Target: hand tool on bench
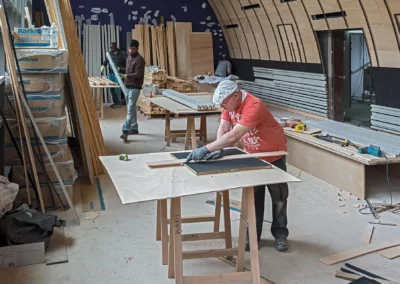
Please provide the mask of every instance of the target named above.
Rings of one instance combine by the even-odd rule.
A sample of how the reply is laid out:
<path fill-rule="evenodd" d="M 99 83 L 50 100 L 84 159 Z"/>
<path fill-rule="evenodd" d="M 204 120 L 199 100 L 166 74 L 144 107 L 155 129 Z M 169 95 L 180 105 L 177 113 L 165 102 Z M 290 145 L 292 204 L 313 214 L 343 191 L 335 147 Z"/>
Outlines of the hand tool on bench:
<path fill-rule="evenodd" d="M 354 145 L 346 138 L 341 138 L 329 135 L 330 134 L 324 135 L 318 135 L 314 134 L 313 137 L 321 140 L 339 145 L 342 147 L 346 147 L 352 145 Z"/>
<path fill-rule="evenodd" d="M 297 124 L 290 127 L 293 129 L 295 129 L 296 132 L 300 132 L 301 133 L 306 131 L 307 127 L 307 125 L 301 122 L 300 122 Z"/>

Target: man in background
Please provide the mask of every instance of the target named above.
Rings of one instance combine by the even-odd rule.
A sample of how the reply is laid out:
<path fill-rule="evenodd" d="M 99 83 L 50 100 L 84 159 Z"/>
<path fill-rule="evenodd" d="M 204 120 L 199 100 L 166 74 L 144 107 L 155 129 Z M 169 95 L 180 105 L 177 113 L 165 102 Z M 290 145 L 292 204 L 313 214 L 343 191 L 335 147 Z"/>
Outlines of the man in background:
<path fill-rule="evenodd" d="M 126 98 L 127 111 L 127 115 L 126 120 L 122 128 L 122 134 L 120 137 L 122 140 L 127 141 L 129 135 L 139 134 L 138 128 L 137 117 L 137 113 L 136 104 L 142 88 L 144 81 L 145 61 L 143 57 L 138 53 L 139 43 L 137 40 L 132 40 L 130 44 L 129 51 L 129 55 L 126 61 L 126 74 L 121 74 L 121 78 L 125 78 L 125 85 L 128 89 L 128 95 Z"/>
<path fill-rule="evenodd" d="M 215 76 L 216 76 L 220 77 L 225 78 L 230 75 L 232 74 L 232 68 L 231 64 L 228 60 L 224 59 L 223 61 L 219 61 L 215 72 Z"/>
<path fill-rule="evenodd" d="M 119 72 L 124 72 L 126 63 L 127 56 L 126 52 L 122 51 L 123 50 L 118 49 L 116 42 L 112 42 L 110 48 L 110 52 L 109 52 L 114 63 Z M 121 101 L 121 89 L 119 88 L 110 88 L 111 96 L 112 94 L 113 104 L 110 106 L 113 108 L 120 108 L 122 104 Z M 118 84 L 118 81 L 110 65 L 109 68 L 108 79 Z M 101 67 L 101 73 L 103 74 L 105 70 L 105 69 L 109 63 L 108 59 L 106 57 L 106 59 Z"/>

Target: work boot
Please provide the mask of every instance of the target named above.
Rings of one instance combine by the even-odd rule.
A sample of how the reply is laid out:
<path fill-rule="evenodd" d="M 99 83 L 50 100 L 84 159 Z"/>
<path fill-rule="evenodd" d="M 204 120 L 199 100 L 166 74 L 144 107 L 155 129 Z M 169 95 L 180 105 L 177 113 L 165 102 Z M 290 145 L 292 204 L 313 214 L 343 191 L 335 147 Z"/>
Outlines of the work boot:
<path fill-rule="evenodd" d="M 128 131 L 123 131 L 123 132 L 120 137 L 124 142 L 126 142 L 128 138 Z"/>
<path fill-rule="evenodd" d="M 139 131 L 137 130 L 131 130 L 133 129 L 129 130 L 129 133 L 127 134 L 132 135 L 138 135 L 139 133 Z"/>
<path fill-rule="evenodd" d="M 120 108 L 123 106 L 120 104 L 115 104 L 111 106 L 111 108 L 116 109 Z"/>
<path fill-rule="evenodd" d="M 109 106 L 112 108 L 117 104 L 114 103 Z"/>
<path fill-rule="evenodd" d="M 288 250 L 288 242 L 286 238 L 284 237 L 280 237 L 276 238 L 275 242 L 275 246 L 277 250 L 277 251 L 282 252 L 284 252 Z"/>

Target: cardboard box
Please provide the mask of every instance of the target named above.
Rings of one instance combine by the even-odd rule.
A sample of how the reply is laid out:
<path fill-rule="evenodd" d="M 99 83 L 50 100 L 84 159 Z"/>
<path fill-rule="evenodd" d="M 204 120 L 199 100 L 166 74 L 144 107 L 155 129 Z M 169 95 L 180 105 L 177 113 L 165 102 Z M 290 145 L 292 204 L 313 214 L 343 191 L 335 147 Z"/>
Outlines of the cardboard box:
<path fill-rule="evenodd" d="M 64 74 L 60 73 L 51 73 L 47 74 L 45 73 L 41 74 L 40 73 L 36 74 L 22 74 L 24 87 L 27 93 L 36 93 L 49 94 L 47 95 L 58 93 L 64 88 Z M 7 75 L 6 80 L 6 93 L 10 93 L 12 92 L 10 79 Z"/>
<path fill-rule="evenodd" d="M 63 139 L 65 140 L 46 141 L 46 145 L 55 163 L 67 162 L 73 159 L 71 152 L 68 145 L 67 139 Z M 22 163 L 14 146 L 10 142 L 9 144 L 5 144 L 4 163 L 8 166 L 21 166 Z M 48 158 L 42 146 L 40 146 L 40 152 L 41 150 L 43 160 L 45 163 L 49 163 Z M 32 143 L 32 147 L 37 151 L 36 143 Z M 20 144 L 17 145 L 20 146 Z"/>
<path fill-rule="evenodd" d="M 60 175 L 63 180 L 65 185 L 73 185 L 78 176 L 76 171 L 74 167 L 74 162 L 71 160 L 67 162 L 61 162 L 55 163 Z M 13 182 L 18 184 L 22 187 L 26 186 L 24 171 L 24 166 L 13 166 L 12 169 L 12 178 Z M 51 164 L 45 164 L 46 170 L 49 177 L 53 184 L 57 185 L 59 183 Z M 40 166 L 41 165 L 37 165 L 38 175 L 40 184 L 47 184 L 47 179 Z M 31 168 L 28 166 L 29 170 Z"/>
<path fill-rule="evenodd" d="M 60 117 L 64 116 L 65 110 L 64 105 L 65 107 L 65 98 L 64 91 L 54 95 L 39 94 L 31 94 L 27 95 L 28 103 L 32 112 L 32 113 L 35 118 L 52 117 Z M 15 118 L 7 102 L 5 104 L 5 114 L 8 119 L 13 119 Z M 15 103 L 13 96 L 9 96 L 11 103 Z"/>
<path fill-rule="evenodd" d="M 68 73 L 68 51 L 64 50 L 52 49 L 17 49 L 16 51 L 19 64 L 22 73 Z"/>
<path fill-rule="evenodd" d="M 35 121 L 38 127 L 40 132 L 45 140 L 48 141 L 61 140 L 67 138 L 67 123 L 68 125 L 67 117 L 64 116 L 59 118 L 51 117 L 35 118 Z M 12 134 L 15 139 L 19 141 L 20 136 L 19 135 L 19 130 L 16 119 L 8 119 L 7 121 L 10 128 Z M 34 133 L 29 119 L 27 119 L 27 124 L 31 141 L 36 142 L 34 137 Z M 11 144 L 12 142 L 8 132 L 5 132 L 5 144 Z"/>
<path fill-rule="evenodd" d="M 46 29 L 40 28 L 20 28 L 14 27 L 14 46 L 17 48 L 58 48 L 58 41 L 56 46 L 51 46 L 50 28 L 48 26 L 46 33 Z"/>
<path fill-rule="evenodd" d="M 45 254 L 45 246 L 44 241 L 40 243 L 28 244 L 3 247 L 0 247 L 0 268 L 7 268 L 24 266 L 43 263 L 46 261 Z"/>

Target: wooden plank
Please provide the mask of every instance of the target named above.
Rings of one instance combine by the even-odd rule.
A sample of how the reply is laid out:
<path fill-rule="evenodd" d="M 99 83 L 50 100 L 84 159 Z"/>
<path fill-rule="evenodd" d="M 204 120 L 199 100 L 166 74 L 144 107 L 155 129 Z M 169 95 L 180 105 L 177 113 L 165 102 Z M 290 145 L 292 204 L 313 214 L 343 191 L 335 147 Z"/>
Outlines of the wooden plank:
<path fill-rule="evenodd" d="M 188 56 L 189 52 L 188 47 L 188 37 L 192 30 L 192 23 L 176 22 L 175 25 L 176 43 L 177 65 L 177 73 L 178 77 L 185 79 L 190 76 L 190 67 L 188 63 Z"/>
<path fill-rule="evenodd" d="M 182 235 L 182 240 L 183 242 L 200 241 L 208 240 L 223 239 L 225 238 L 225 232 L 214 232 L 210 233 L 199 233 Z"/>
<path fill-rule="evenodd" d="M 260 284 L 260 267 L 259 263 L 258 244 L 257 234 L 256 221 L 255 208 L 254 189 L 253 187 L 249 187 L 244 189 L 246 196 L 248 215 L 247 219 L 248 223 L 249 240 L 250 246 L 250 258 L 253 277 L 253 284 Z"/>
<path fill-rule="evenodd" d="M 168 56 L 168 64 L 169 70 L 168 74 L 171 76 L 176 77 L 177 75 L 177 69 L 176 60 L 177 62 L 176 54 L 176 50 L 175 31 L 175 27 L 173 22 L 167 22 L 167 34 Z"/>
<path fill-rule="evenodd" d="M 279 151 L 275 152 L 267 152 L 255 153 L 243 155 L 244 154 L 225 156 L 218 160 L 218 161 L 231 160 L 238 159 L 255 158 L 272 157 L 279 156 L 288 155 L 288 153 L 283 151 Z M 164 161 L 152 162 L 148 162 L 147 164 L 149 168 L 159 168 L 172 167 L 181 166 L 185 163 L 185 159 L 177 159 L 179 160 Z M 203 163 L 207 161 L 201 161 Z M 190 162 L 193 163 L 197 163 L 195 162 Z M 208 162 L 212 162 L 214 161 L 210 161 Z"/>
<path fill-rule="evenodd" d="M 400 257 L 400 246 L 398 246 L 396 247 L 387 249 L 380 251 L 379 250 L 379 254 L 389 259 L 394 259 Z"/>
<path fill-rule="evenodd" d="M 178 197 L 171 200 L 171 207 L 174 207 L 174 214 L 170 216 L 172 221 L 173 219 L 173 224 L 170 225 L 173 227 L 174 235 L 174 242 L 175 270 L 175 274 L 176 284 L 183 284 L 183 262 L 184 256 L 182 252 L 182 234 L 181 211 L 181 198 Z"/>
<path fill-rule="evenodd" d="M 168 237 L 169 239 L 168 232 L 168 219 L 167 210 L 168 212 L 167 205 L 167 200 L 161 200 L 159 209 L 160 209 L 160 220 L 161 230 L 162 251 L 162 264 L 167 266 L 168 262 Z"/>
<path fill-rule="evenodd" d="M 147 25 L 143 25 L 142 29 L 143 31 L 143 37 L 144 43 L 143 41 L 144 49 L 144 57 L 146 66 L 150 66 L 151 64 L 151 52 L 150 37 L 150 33 L 149 26 Z"/>
<path fill-rule="evenodd" d="M 392 241 L 385 242 L 378 244 L 374 244 L 348 250 L 331 255 L 320 259 L 319 260 L 326 265 L 331 265 L 344 261 L 351 259 L 371 253 L 389 248 L 395 247 L 400 245 L 400 240 L 394 240 Z"/>
<path fill-rule="evenodd" d="M 223 194 L 223 203 L 226 205 L 223 207 L 224 215 L 224 223 L 225 243 L 225 248 L 227 249 L 231 249 L 232 247 L 232 238 L 231 223 L 230 212 L 230 208 L 228 204 L 230 204 L 229 195 L 229 191 L 225 191 L 221 194 Z M 217 195 L 219 195 L 218 192 Z"/>
<path fill-rule="evenodd" d="M 188 33 L 188 41 L 187 43 L 188 47 L 189 71 L 189 76 L 192 77 L 199 75 L 203 75 L 209 73 L 214 73 L 214 68 L 213 45 L 213 39 L 211 33 Z"/>
<path fill-rule="evenodd" d="M 364 243 L 369 244 L 371 243 L 372 236 L 375 228 L 373 225 L 369 224 L 370 225 L 367 225 L 364 235 L 363 240 Z"/>
<path fill-rule="evenodd" d="M 219 249 L 207 250 L 191 251 L 187 251 L 183 252 L 183 256 L 182 254 L 183 259 L 191 259 L 208 258 L 217 257 L 230 256 L 234 256 L 238 255 L 238 249 L 236 248 L 231 248 L 229 249 Z"/>
<path fill-rule="evenodd" d="M 187 284 L 203 284 L 205 283 L 210 284 L 219 283 L 234 282 L 252 280 L 253 278 L 252 273 L 250 272 L 235 272 L 237 273 L 232 273 L 220 274 L 204 276 L 187 276 L 183 277 L 184 282 L 182 283 Z"/>

